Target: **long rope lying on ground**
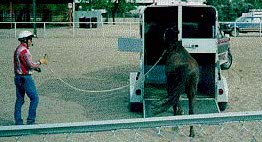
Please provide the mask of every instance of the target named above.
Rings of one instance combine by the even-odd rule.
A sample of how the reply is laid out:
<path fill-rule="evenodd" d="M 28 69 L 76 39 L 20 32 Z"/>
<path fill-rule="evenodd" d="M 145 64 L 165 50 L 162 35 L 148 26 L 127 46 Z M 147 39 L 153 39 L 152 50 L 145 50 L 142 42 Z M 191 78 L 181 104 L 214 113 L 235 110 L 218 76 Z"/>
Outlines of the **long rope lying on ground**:
<path fill-rule="evenodd" d="M 129 84 L 121 87 L 111 89 L 99 90 L 86 90 L 75 87 L 71 85 L 58 76 L 52 69 L 47 66 L 49 65 L 46 65 L 46 70 L 47 70 L 51 71 L 54 75 L 55 76 L 63 83 L 69 87 L 75 90 L 83 92 L 92 93 L 103 93 L 115 91 L 124 89 L 125 88 L 129 87 Z M 146 76 L 154 69 L 157 64 L 161 61 L 163 57 L 166 52 L 166 50 L 165 50 L 160 57 L 156 62 L 142 77 L 138 79 L 138 82 L 143 81 L 141 80 L 145 78 L 145 76 Z M 47 55 L 44 56 L 47 57 Z"/>

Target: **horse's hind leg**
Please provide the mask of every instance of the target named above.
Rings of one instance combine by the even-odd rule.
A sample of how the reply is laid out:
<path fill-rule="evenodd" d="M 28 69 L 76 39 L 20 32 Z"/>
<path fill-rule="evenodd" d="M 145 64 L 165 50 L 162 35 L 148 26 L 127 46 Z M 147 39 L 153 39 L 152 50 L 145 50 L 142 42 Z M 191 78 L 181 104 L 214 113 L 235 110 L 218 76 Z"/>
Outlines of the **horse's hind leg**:
<path fill-rule="evenodd" d="M 189 111 L 189 115 L 194 114 L 194 99 L 197 92 L 197 89 L 198 79 L 197 75 L 191 75 L 187 83 L 186 89 L 186 93 L 188 98 Z M 195 135 L 194 131 L 193 126 L 190 126 L 190 135 L 188 136 L 192 137 L 196 136 Z"/>
<path fill-rule="evenodd" d="M 193 96 L 192 96 L 188 98 L 189 100 L 189 115 L 194 114 L 194 110 L 192 109 L 194 109 L 193 104 L 194 100 Z M 193 137 L 195 136 L 195 135 L 193 126 L 190 126 L 190 135 L 188 136 Z M 192 95 L 192 94 L 191 93 L 191 95 Z"/>
<path fill-rule="evenodd" d="M 179 101 L 178 102 L 178 103 L 173 105 L 173 112 L 174 116 L 178 115 L 182 115 L 183 113 L 183 111 Z"/>
<path fill-rule="evenodd" d="M 181 94 L 185 92 L 186 74 L 186 66 L 178 66 L 180 67 L 176 67 L 174 71 L 167 74 L 167 91 L 169 103 L 170 104 L 173 106 L 173 113 L 174 115 L 178 115 L 181 114 L 181 109 L 179 101 L 180 97 Z"/>
<path fill-rule="evenodd" d="M 180 96 L 180 92 L 182 91 L 178 91 L 182 88 L 177 87 L 179 83 L 180 79 L 179 81 L 177 78 L 179 75 L 174 73 L 170 73 L 167 78 L 167 84 L 168 102 L 172 107 L 173 105 L 173 114 L 174 116 L 178 115 L 178 107 L 180 107 L 179 100 Z"/>

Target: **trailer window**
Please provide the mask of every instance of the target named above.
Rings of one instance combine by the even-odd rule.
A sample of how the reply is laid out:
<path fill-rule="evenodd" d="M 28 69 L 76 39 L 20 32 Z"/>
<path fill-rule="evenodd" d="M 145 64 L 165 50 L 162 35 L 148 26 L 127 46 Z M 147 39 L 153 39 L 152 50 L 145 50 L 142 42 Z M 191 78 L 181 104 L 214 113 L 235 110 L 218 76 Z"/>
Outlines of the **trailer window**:
<path fill-rule="evenodd" d="M 216 12 L 214 8 L 208 7 L 183 7 L 182 12 L 183 10 L 182 17 L 182 37 L 185 38 L 214 38 L 215 32 Z"/>
<path fill-rule="evenodd" d="M 261 21 L 260 18 L 255 17 L 253 20 L 253 22 L 258 23 L 262 22 Z"/>

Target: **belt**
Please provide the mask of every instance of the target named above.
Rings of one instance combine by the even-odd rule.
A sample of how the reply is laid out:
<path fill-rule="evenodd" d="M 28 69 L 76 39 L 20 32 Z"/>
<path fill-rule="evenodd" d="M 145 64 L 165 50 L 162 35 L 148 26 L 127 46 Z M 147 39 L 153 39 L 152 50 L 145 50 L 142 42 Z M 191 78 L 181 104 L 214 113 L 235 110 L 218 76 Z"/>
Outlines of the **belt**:
<path fill-rule="evenodd" d="M 15 74 L 15 76 L 31 76 L 31 74 Z"/>

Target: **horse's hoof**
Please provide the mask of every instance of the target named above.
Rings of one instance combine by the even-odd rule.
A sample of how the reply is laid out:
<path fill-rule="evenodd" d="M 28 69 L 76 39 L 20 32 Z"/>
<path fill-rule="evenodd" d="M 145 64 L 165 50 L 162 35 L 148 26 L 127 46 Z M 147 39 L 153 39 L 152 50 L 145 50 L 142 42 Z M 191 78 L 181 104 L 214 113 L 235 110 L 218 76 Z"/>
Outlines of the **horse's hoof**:
<path fill-rule="evenodd" d="M 195 137 L 195 133 L 193 127 L 194 126 L 190 126 L 190 132 L 189 137 Z"/>
<path fill-rule="evenodd" d="M 190 129 L 190 132 L 189 137 L 195 137 L 195 133 L 193 129 Z"/>
<path fill-rule="evenodd" d="M 195 134 L 194 133 L 190 133 L 189 137 L 195 137 Z"/>

